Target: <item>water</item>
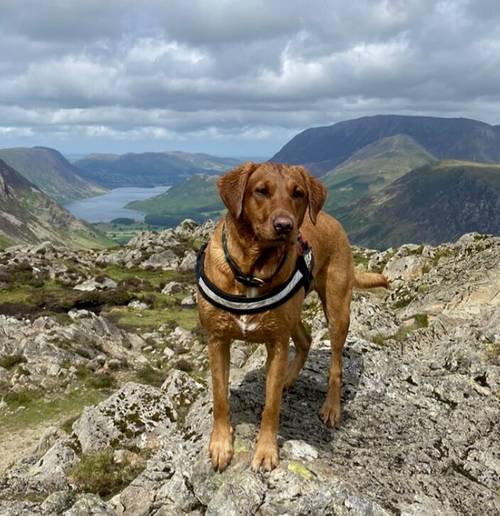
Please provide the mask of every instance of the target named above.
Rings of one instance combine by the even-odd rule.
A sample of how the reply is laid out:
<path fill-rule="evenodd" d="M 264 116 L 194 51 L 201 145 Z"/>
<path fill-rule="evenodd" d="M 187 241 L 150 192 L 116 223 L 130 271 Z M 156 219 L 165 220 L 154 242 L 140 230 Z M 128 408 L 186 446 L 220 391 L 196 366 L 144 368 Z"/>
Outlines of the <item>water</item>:
<path fill-rule="evenodd" d="M 92 223 L 101 222 L 109 222 L 114 219 L 119 218 L 130 218 L 141 222 L 144 218 L 144 214 L 136 210 L 128 209 L 124 208 L 129 202 L 137 200 L 144 200 L 162 193 L 168 190 L 170 186 L 159 186 L 150 188 L 128 187 L 116 188 L 105 194 L 76 201 L 65 204 L 65 208 L 78 218 Z"/>

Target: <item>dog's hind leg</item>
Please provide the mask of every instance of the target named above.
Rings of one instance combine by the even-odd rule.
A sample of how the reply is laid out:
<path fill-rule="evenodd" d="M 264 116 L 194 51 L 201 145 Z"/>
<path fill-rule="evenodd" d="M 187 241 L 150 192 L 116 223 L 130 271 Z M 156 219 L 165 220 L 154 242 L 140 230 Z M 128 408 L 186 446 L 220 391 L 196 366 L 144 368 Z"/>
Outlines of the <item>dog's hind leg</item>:
<path fill-rule="evenodd" d="M 346 292 L 338 291 L 332 288 L 328 288 L 324 291 L 319 293 L 322 300 L 329 328 L 331 348 L 331 359 L 329 371 L 328 389 L 325 401 L 320 411 L 320 417 L 325 424 L 332 427 L 339 424 L 341 419 L 341 397 L 342 375 L 342 352 L 349 328 L 350 318 L 350 309 L 351 293 L 349 288 Z"/>
<path fill-rule="evenodd" d="M 294 358 L 289 366 L 285 382 L 285 389 L 289 389 L 293 385 L 304 365 L 310 350 L 311 342 L 311 337 L 300 320 L 297 326 L 292 333 L 292 339 L 295 347 Z"/>
<path fill-rule="evenodd" d="M 209 445 L 209 452 L 214 469 L 220 471 L 224 470 L 231 461 L 233 454 L 233 441 L 228 394 L 230 359 L 230 341 L 209 336 L 208 343 L 209 360 L 212 376 L 213 400 L 213 415 L 214 419 L 212 432 Z"/>

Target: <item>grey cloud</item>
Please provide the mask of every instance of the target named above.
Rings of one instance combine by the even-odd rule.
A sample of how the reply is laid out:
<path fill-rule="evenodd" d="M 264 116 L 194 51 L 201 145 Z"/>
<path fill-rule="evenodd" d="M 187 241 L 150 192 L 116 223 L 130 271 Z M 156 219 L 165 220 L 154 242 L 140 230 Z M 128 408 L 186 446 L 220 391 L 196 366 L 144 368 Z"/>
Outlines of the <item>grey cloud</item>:
<path fill-rule="evenodd" d="M 496 123 L 500 120 L 500 17 L 496 1 L 367 0 L 352 2 L 320 0 L 254 1 L 236 2 L 225 0 L 151 0 L 140 2 L 130 0 L 47 2 L 41 9 L 38 0 L 2 0 L 0 7 L 0 136 L 6 145 L 42 134 L 67 147 L 120 141 L 125 150 L 127 137 L 138 147 L 155 139 L 158 145 L 173 147 L 178 142 L 213 145 L 213 151 L 224 148 L 223 140 L 237 142 L 271 153 L 295 132 L 309 126 L 329 124 L 343 119 L 381 112 L 414 113 L 450 116 L 465 115 Z"/>

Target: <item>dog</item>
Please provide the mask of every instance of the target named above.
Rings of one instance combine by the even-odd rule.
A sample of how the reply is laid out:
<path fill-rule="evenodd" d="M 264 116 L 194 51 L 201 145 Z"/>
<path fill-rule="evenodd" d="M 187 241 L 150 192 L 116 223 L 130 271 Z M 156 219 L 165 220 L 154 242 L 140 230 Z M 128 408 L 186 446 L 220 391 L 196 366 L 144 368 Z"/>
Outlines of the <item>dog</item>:
<path fill-rule="evenodd" d="M 388 287 L 387 279 L 380 274 L 355 271 L 348 237 L 339 222 L 321 210 L 327 195 L 325 187 L 302 167 L 270 163 L 259 164 L 248 162 L 221 176 L 218 181 L 219 192 L 228 212 L 218 224 L 206 247 L 197 258 L 199 320 L 208 333 L 208 350 L 213 390 L 213 427 L 209 444 L 209 453 L 213 469 L 223 472 L 233 457 L 233 440 L 228 393 L 231 340 L 236 339 L 265 344 L 267 349 L 265 403 L 252 464 L 252 470 L 273 470 L 279 463 L 277 439 L 282 391 L 293 384 L 305 363 L 311 344 L 311 338 L 301 321 L 301 309 L 307 290 L 314 289 L 319 295 L 329 328 L 331 351 L 327 395 L 320 411 L 321 420 L 331 428 L 341 421 L 342 350 L 349 328 L 352 288 Z M 295 353 L 292 362 L 288 366 L 288 352 L 290 337 L 294 342 Z M 304 253 L 309 257 L 310 279 L 304 265 Z M 250 311 L 239 311 L 241 306 Z"/>

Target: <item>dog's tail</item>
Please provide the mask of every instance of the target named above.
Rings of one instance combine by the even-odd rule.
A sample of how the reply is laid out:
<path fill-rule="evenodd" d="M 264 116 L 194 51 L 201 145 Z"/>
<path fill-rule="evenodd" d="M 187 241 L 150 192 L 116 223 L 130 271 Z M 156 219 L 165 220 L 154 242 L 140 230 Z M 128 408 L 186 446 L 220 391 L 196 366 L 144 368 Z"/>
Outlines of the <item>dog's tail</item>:
<path fill-rule="evenodd" d="M 382 274 L 378 273 L 362 272 L 355 269 L 354 282 L 354 286 L 358 288 L 366 289 L 367 288 L 382 287 L 389 288 L 389 282 L 387 278 Z"/>

